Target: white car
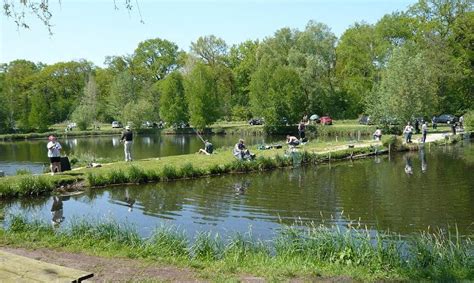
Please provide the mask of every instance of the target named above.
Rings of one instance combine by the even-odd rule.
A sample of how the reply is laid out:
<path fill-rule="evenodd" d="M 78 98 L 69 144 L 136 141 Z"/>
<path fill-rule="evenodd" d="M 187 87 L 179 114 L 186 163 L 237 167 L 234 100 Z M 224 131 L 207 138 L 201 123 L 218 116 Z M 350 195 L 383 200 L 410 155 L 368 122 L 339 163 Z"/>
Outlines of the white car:
<path fill-rule="evenodd" d="M 123 127 L 121 123 L 117 121 L 113 121 L 111 125 L 112 125 L 112 128 L 121 128 Z"/>

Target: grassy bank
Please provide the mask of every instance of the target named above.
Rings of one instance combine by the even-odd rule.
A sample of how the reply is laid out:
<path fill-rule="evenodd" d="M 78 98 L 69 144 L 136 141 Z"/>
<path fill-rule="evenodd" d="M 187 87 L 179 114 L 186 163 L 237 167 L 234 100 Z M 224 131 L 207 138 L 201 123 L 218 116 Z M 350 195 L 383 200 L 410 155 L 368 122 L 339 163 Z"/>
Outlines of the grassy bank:
<path fill-rule="evenodd" d="M 191 154 L 139 160 L 131 162 L 117 162 L 106 164 L 99 168 L 83 168 L 58 174 L 54 176 L 44 175 L 37 176 L 27 175 L 7 176 L 0 179 L 0 197 L 5 198 L 49 194 L 62 185 L 67 190 L 75 190 L 87 187 L 97 187 L 120 184 L 159 182 L 163 182 L 181 179 L 189 179 L 223 174 L 262 171 L 304 164 L 316 164 L 324 162 L 342 160 L 353 158 L 364 157 L 368 155 L 385 153 L 389 147 L 392 152 L 418 149 L 418 144 L 403 145 L 401 137 L 391 136 L 384 136 L 383 143 L 366 140 L 355 142 L 340 141 L 336 142 L 326 142 L 312 141 L 302 146 L 295 152 L 289 152 L 286 146 L 280 149 L 258 150 L 254 147 L 250 148 L 252 152 L 257 154 L 257 158 L 253 161 L 240 161 L 235 159 L 231 152 L 231 148 L 217 148 L 214 154 L 210 156 L 195 154 Z M 440 145 L 455 143 L 461 140 L 460 135 L 433 142 Z"/>
<path fill-rule="evenodd" d="M 67 229 L 57 230 L 47 224 L 36 221 L 29 222 L 17 215 L 9 220 L 10 225 L 0 230 L 0 246 L 18 246 L 30 248 L 52 248 L 75 253 L 79 252 L 106 257 L 124 257 L 175 265 L 194 269 L 204 278 L 218 281 L 235 279 L 242 274 L 250 274 L 264 277 L 270 280 L 283 280 L 297 277 L 315 280 L 319 277 L 343 276 L 359 280 L 430 280 L 445 281 L 474 279 L 474 245 L 471 237 L 464 238 L 439 231 L 434 233 L 424 232 L 401 239 L 395 235 L 379 233 L 358 227 L 347 227 L 343 229 L 322 227 L 299 229 L 288 227 L 282 229 L 271 241 L 259 241 L 250 234 L 235 234 L 225 238 L 207 233 L 198 233 L 193 240 L 187 239 L 184 232 L 171 227 L 157 228 L 149 238 L 142 238 L 133 227 L 113 222 L 91 222 L 85 219 L 73 221 Z"/>
<path fill-rule="evenodd" d="M 344 141 L 328 143 L 324 142 L 313 141 L 298 148 L 298 152 L 289 154 L 286 146 L 280 149 L 258 150 L 253 146 L 250 150 L 258 155 L 255 161 L 238 161 L 232 154 L 232 148 L 217 148 L 214 155 L 209 156 L 196 154 L 192 154 L 140 160 L 127 163 L 122 161 L 103 165 L 101 168 L 84 168 L 77 170 L 65 172 L 54 176 L 45 175 L 39 176 L 25 175 L 9 176 L 0 178 L 0 197 L 16 197 L 28 195 L 48 194 L 58 186 L 67 182 L 78 182 L 85 181 L 83 186 L 90 187 L 129 183 L 141 183 L 165 181 L 186 178 L 194 178 L 222 174 L 269 170 L 274 168 L 291 166 L 295 164 L 303 164 L 324 162 L 329 159 L 333 160 L 344 159 L 351 156 L 356 157 L 361 154 L 369 154 L 381 149 L 380 144 L 372 141 L 362 141 L 354 144 L 354 148 L 348 148 L 348 142 Z"/>

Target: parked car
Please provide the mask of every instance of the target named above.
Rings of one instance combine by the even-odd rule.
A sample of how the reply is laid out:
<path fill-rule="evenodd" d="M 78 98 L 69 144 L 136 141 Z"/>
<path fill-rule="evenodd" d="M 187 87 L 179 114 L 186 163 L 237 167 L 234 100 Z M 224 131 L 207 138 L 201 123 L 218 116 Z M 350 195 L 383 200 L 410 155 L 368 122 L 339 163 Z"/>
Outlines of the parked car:
<path fill-rule="evenodd" d="M 435 120 L 436 120 L 436 123 L 444 123 L 449 124 L 453 123 L 458 122 L 458 118 L 456 116 L 449 114 L 442 114 L 444 115 L 437 116 Z"/>
<path fill-rule="evenodd" d="M 263 125 L 264 123 L 264 122 L 263 118 L 253 118 L 251 119 L 247 122 L 251 125 Z"/>
<path fill-rule="evenodd" d="M 112 128 L 121 128 L 124 126 L 118 121 L 113 121 L 111 125 L 112 125 Z"/>
<path fill-rule="evenodd" d="M 323 125 L 332 125 L 333 121 L 331 117 L 329 116 L 324 116 L 320 118 L 320 123 Z"/>
<path fill-rule="evenodd" d="M 359 118 L 359 123 L 365 125 L 371 125 L 373 124 L 373 120 L 369 117 L 371 116 L 363 115 Z"/>

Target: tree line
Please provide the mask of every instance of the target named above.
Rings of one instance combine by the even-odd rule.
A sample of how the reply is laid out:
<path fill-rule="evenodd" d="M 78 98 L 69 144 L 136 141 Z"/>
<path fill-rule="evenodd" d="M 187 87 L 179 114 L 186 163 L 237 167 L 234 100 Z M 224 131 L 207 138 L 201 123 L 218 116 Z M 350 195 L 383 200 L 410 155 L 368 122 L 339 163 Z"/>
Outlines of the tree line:
<path fill-rule="evenodd" d="M 143 121 L 164 121 L 171 125 L 188 123 L 200 129 L 218 120 L 243 120 L 253 117 L 263 117 L 268 125 L 298 122 L 304 114 L 330 115 L 337 119 L 354 118 L 363 113 L 370 115 L 376 122 L 391 119 L 406 121 L 414 117 L 427 117 L 442 113 L 461 114 L 474 108 L 473 80 L 474 60 L 474 15 L 472 2 L 468 0 L 420 0 L 405 11 L 385 15 L 376 24 L 356 23 L 337 38 L 325 24 L 310 20 L 303 30 L 283 28 L 263 40 L 247 41 L 230 46 L 224 40 L 213 35 L 201 37 L 191 44 L 189 52 L 181 51 L 176 44 L 165 39 L 155 38 L 140 42 L 132 54 L 106 57 L 104 69 L 85 60 L 62 62 L 50 65 L 22 60 L 16 60 L 0 66 L 0 132 L 23 131 L 45 131 L 52 124 L 68 120 L 76 122 L 83 129 L 97 122 L 109 122 L 115 120 L 132 123 L 139 128 Z"/>

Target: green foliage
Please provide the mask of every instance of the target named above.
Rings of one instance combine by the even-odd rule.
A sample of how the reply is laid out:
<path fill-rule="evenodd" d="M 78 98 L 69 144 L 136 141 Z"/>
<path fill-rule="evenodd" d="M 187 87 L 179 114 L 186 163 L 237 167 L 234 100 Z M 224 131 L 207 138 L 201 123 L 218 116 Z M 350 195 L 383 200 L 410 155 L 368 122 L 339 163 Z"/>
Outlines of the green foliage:
<path fill-rule="evenodd" d="M 29 169 L 21 168 L 16 170 L 16 175 L 32 175 L 32 173 Z"/>
<path fill-rule="evenodd" d="M 215 75 L 210 67 L 199 63 L 197 63 L 191 72 L 186 78 L 185 83 L 186 98 L 188 103 L 190 119 L 191 124 L 198 129 L 203 129 L 208 125 L 218 120 L 220 109 L 219 101 L 220 101 L 217 82 L 215 78 Z"/>
<path fill-rule="evenodd" d="M 473 108 L 472 85 L 474 77 L 472 45 L 474 16 L 472 0 L 419 0 L 406 10 L 385 15 L 376 24 L 356 23 L 345 31 L 338 40 L 329 27 L 321 23 L 309 21 L 303 30 L 283 28 L 261 41 L 248 41 L 229 47 L 224 40 L 213 35 L 200 37 L 192 44 L 190 54 L 180 51 L 175 43 L 159 38 L 149 39 L 139 43 L 132 55 L 107 56 L 104 69 L 84 60 L 65 62 L 47 65 L 20 59 L 0 66 L 0 133 L 33 130 L 46 131 L 51 124 L 73 119 L 83 129 L 96 120 L 109 123 L 114 120 L 133 123 L 136 128 L 140 128 L 143 121 L 158 121 L 160 116 L 170 124 L 190 121 L 191 125 L 202 129 L 217 120 L 246 120 L 252 117 L 265 117 L 269 132 L 275 132 L 278 125 L 296 123 L 305 114 L 329 115 L 337 119 L 357 116 L 361 113 L 369 113 L 375 121 L 397 118 L 402 122 L 414 117 L 445 113 L 460 115 Z"/>
<path fill-rule="evenodd" d="M 132 61 L 134 68 L 134 73 L 142 82 L 151 81 L 156 81 L 164 79 L 166 75 L 172 72 L 180 66 L 179 59 L 180 52 L 178 50 L 178 46 L 174 43 L 167 40 L 158 38 L 154 39 L 149 39 L 139 43 L 133 55 Z"/>
<path fill-rule="evenodd" d="M 437 80 L 437 69 L 430 62 L 424 52 L 420 52 L 412 45 L 406 45 L 395 50 L 393 55 L 388 64 L 388 67 L 384 74 L 380 85 L 367 100 L 368 113 L 377 121 L 396 118 L 400 121 L 409 121 L 414 117 L 427 117 L 432 116 L 434 110 L 438 105 L 438 99 L 436 95 L 438 85 Z"/>
<path fill-rule="evenodd" d="M 469 130 L 474 131 L 474 110 L 469 110 L 468 112 L 463 115 L 464 119 L 464 127 Z"/>
<path fill-rule="evenodd" d="M 252 111 L 255 116 L 260 116 L 265 118 L 265 123 L 270 126 L 285 124 L 283 118 L 286 118 L 289 123 L 297 123 L 302 116 L 305 110 L 305 99 L 304 94 L 299 77 L 295 70 L 290 67 L 279 66 L 274 69 L 269 66 L 259 66 L 252 79 L 250 87 L 250 102 L 252 107 Z"/>
<path fill-rule="evenodd" d="M 183 76 L 178 72 L 173 72 L 160 82 L 159 86 L 160 94 L 160 117 L 166 122 L 171 125 L 178 124 L 182 122 L 186 123 L 189 121 L 188 110 L 188 105 L 186 100 L 183 82 Z"/>
<path fill-rule="evenodd" d="M 384 135 L 382 138 L 382 144 L 385 148 L 389 148 L 389 145 L 392 151 L 395 151 L 401 149 L 403 146 L 403 141 L 401 137 L 394 135 Z"/>
<path fill-rule="evenodd" d="M 360 280 L 394 279 L 454 281 L 470 280 L 474 279 L 474 261 L 472 257 L 474 246 L 471 237 L 464 238 L 440 231 L 436 232 L 420 232 L 402 239 L 394 234 L 364 229 L 358 224 L 345 227 L 337 226 L 312 226 L 304 228 L 300 226 L 284 226 L 274 238 L 264 242 L 255 238 L 250 234 L 231 234 L 227 241 L 209 232 L 199 232 L 192 240 L 188 240 L 184 231 L 179 231 L 172 226 L 163 226 L 155 230 L 149 238 L 142 239 L 134 226 L 109 220 L 92 222 L 88 219 L 75 219 L 67 229 L 55 230 L 46 223 L 34 220 L 29 222 L 24 216 L 11 215 L 7 226 L 1 230 L 3 240 L 33 247 L 59 248 L 77 252 L 78 249 L 96 254 L 109 256 L 171 261 L 182 266 L 198 266 L 211 271 L 215 274 L 225 273 L 232 270 L 250 274 L 258 273 L 269 278 L 289 279 L 295 276 L 313 275 L 316 270 L 324 276 L 345 275 Z"/>
<path fill-rule="evenodd" d="M 97 101 L 97 86 L 94 77 L 90 75 L 84 89 L 84 94 L 82 98 L 81 102 L 76 108 L 72 114 L 72 120 L 77 123 L 80 130 L 86 130 L 92 122 L 96 121 L 98 112 Z"/>

